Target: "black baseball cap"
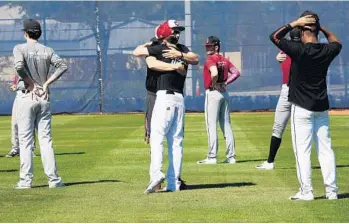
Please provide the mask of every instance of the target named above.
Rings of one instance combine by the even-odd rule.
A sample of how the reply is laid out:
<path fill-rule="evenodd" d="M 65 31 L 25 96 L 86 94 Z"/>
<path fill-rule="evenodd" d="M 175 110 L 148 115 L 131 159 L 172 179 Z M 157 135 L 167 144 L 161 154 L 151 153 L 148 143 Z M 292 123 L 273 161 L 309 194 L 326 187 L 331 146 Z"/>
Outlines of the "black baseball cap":
<path fill-rule="evenodd" d="M 30 30 L 31 31 L 41 31 L 41 26 L 39 22 L 33 19 L 26 19 L 28 20 L 24 20 L 23 24 L 23 28 L 22 30 L 26 31 Z"/>
<path fill-rule="evenodd" d="M 220 43 L 220 41 L 218 37 L 214 36 L 209 36 L 206 40 L 205 46 L 212 46 L 219 45 Z"/>
<path fill-rule="evenodd" d="M 301 30 L 297 27 L 295 28 L 294 28 L 290 31 L 289 35 L 291 40 L 294 41 L 300 42 L 301 38 Z"/>

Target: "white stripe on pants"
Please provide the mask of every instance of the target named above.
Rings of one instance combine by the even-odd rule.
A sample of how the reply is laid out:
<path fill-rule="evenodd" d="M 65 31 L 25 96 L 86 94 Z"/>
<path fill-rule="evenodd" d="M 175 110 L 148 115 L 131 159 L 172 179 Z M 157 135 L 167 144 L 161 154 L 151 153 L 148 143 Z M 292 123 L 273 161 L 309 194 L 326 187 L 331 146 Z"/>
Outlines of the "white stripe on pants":
<path fill-rule="evenodd" d="M 323 178 L 326 190 L 326 193 L 337 192 L 338 190 L 336 182 L 336 171 L 335 156 L 331 146 L 331 140 L 329 130 L 329 122 L 328 111 L 318 112 L 310 111 L 296 105 L 292 105 L 291 114 L 291 130 L 293 147 L 296 159 L 297 175 L 301 188 L 302 193 L 305 194 L 313 190 L 311 179 L 311 161 L 310 157 L 312 144 L 312 140 L 314 139 Z"/>
<path fill-rule="evenodd" d="M 161 170 L 162 169 L 163 151 L 163 145 L 164 137 L 166 136 L 168 144 L 168 156 L 169 164 L 167 172 L 168 190 L 173 191 L 178 190 L 181 182 L 177 180 L 180 176 L 182 168 L 182 164 L 183 148 L 182 144 L 183 138 L 184 114 L 184 100 L 182 95 L 177 93 L 173 94 L 166 94 L 166 91 L 158 91 L 152 116 L 151 125 L 151 153 L 150 176 L 152 181 L 158 180 L 163 174 Z"/>

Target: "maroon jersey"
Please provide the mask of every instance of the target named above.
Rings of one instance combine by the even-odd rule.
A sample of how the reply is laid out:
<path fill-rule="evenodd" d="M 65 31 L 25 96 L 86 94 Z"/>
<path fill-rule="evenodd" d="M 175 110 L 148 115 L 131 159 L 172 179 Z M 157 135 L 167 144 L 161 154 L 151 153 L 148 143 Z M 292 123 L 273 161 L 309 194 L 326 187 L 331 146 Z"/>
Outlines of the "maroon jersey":
<path fill-rule="evenodd" d="M 289 80 L 290 71 L 291 63 L 291 59 L 287 54 L 286 57 L 285 61 L 281 62 L 280 64 L 282 71 L 282 82 L 283 84 L 287 84 Z M 283 54 L 285 53 L 281 52 L 279 53 L 283 53 Z"/>
<path fill-rule="evenodd" d="M 218 79 L 217 83 L 222 83 L 227 81 L 229 70 L 236 67 L 228 60 L 228 59 L 223 56 L 218 54 L 214 54 L 207 57 L 204 67 L 203 71 L 204 81 L 204 85 L 205 89 L 208 89 L 212 87 L 212 81 L 211 77 L 210 70 L 209 70 L 211 66 L 217 66 L 218 74 Z"/>

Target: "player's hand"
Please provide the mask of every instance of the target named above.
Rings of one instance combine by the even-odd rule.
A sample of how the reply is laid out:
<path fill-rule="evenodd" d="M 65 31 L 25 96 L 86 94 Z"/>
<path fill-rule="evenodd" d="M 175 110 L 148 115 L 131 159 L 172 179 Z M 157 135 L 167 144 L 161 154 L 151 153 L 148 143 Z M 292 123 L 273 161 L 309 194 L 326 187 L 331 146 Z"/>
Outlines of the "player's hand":
<path fill-rule="evenodd" d="M 182 57 L 182 53 L 174 48 L 171 47 L 169 50 L 163 50 L 163 52 L 162 56 L 166 58 L 170 58 L 172 59 L 176 58 L 180 58 Z"/>
<path fill-rule="evenodd" d="M 15 84 L 13 84 L 9 86 L 10 90 L 15 92 L 17 89 L 17 85 Z"/>
<path fill-rule="evenodd" d="M 311 15 L 306 15 L 308 16 L 304 16 L 299 18 L 295 21 L 297 26 L 301 26 L 302 27 L 306 25 L 308 25 L 315 24 L 316 22 L 316 21 L 315 17 Z"/>
<path fill-rule="evenodd" d="M 226 92 L 226 84 L 224 83 L 217 83 L 213 86 L 213 90 L 214 89 L 220 92 Z"/>
<path fill-rule="evenodd" d="M 187 72 L 183 63 L 178 63 L 174 64 L 174 65 L 176 72 L 183 76 L 186 76 Z"/>
<path fill-rule="evenodd" d="M 49 89 L 47 84 L 45 83 L 44 82 L 43 89 L 43 98 L 44 100 L 48 100 Z"/>
<path fill-rule="evenodd" d="M 282 62 L 286 60 L 287 55 L 284 53 L 281 52 L 277 54 L 279 55 L 276 56 L 276 60 L 280 62 Z"/>

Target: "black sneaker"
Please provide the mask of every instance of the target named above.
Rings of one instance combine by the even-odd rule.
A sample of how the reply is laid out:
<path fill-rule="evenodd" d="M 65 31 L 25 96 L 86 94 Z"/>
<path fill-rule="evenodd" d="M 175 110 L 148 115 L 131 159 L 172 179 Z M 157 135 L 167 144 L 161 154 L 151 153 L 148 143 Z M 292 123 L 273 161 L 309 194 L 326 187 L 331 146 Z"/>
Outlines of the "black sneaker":
<path fill-rule="evenodd" d="M 15 150 L 11 150 L 5 157 L 10 158 L 12 158 L 16 156 L 19 156 L 19 151 Z"/>

